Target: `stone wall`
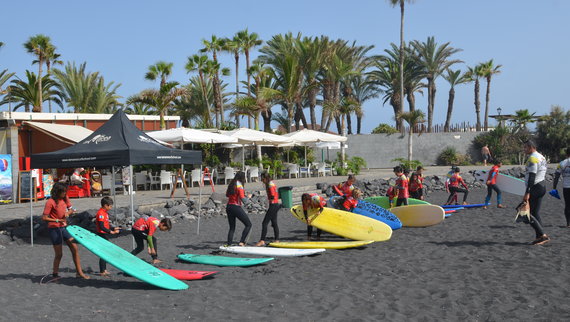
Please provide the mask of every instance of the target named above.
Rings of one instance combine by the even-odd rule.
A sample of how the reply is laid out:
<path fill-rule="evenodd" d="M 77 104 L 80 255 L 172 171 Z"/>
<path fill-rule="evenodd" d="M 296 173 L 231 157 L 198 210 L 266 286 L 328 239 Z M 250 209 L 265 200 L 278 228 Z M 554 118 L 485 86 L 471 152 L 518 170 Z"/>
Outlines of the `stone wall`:
<path fill-rule="evenodd" d="M 396 158 L 407 158 L 407 148 L 408 136 L 399 134 L 385 135 L 387 134 L 369 134 L 365 135 L 348 135 L 348 147 L 346 151 L 347 156 L 359 156 L 366 160 L 368 168 L 388 168 L 397 165 L 397 163 L 390 161 Z M 458 153 L 471 155 L 474 162 L 481 161 L 479 152 L 472 149 L 472 141 L 481 132 L 458 132 L 454 133 L 424 133 L 419 136 L 414 133 L 413 140 L 413 159 L 421 161 L 425 165 L 435 165 L 439 155 L 446 147 L 454 147 Z M 329 150 L 330 160 L 336 158 L 336 152 L 341 150 Z M 321 152 L 316 150 L 315 156 L 320 160 Z M 326 158 L 327 152 L 324 152 Z"/>

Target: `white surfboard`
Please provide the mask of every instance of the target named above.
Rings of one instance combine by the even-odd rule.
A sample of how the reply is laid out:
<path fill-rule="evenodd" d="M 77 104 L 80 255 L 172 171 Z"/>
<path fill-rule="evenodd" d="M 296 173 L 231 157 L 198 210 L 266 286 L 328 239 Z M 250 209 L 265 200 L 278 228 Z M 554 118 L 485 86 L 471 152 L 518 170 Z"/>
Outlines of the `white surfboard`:
<path fill-rule="evenodd" d="M 264 256 L 275 257 L 279 256 L 284 257 L 307 256 L 321 253 L 327 251 L 323 248 L 315 249 L 294 249 L 284 248 L 262 247 L 252 247 L 230 246 L 220 246 L 219 248 L 224 251 L 239 254 L 255 255 Z"/>
<path fill-rule="evenodd" d="M 503 192 L 509 193 L 522 196 L 525 194 L 526 186 L 525 181 L 511 176 L 499 173 L 496 182 L 497 187 Z M 489 171 L 487 170 L 476 170 L 474 173 L 474 177 L 481 182 L 486 183 L 488 177 Z"/>

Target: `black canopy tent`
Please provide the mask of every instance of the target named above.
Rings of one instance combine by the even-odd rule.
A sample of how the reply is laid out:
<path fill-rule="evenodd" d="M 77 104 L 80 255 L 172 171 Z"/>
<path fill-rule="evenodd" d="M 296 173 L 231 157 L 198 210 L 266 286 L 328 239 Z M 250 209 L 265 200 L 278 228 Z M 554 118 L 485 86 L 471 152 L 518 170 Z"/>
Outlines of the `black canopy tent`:
<path fill-rule="evenodd" d="M 120 109 L 108 121 L 86 138 L 74 145 L 64 149 L 52 152 L 31 155 L 31 168 L 35 169 L 42 168 L 61 168 L 94 167 L 129 166 L 131 179 L 130 186 L 132 192 L 132 165 L 151 164 L 201 164 L 201 151 L 187 151 L 165 147 L 133 125 L 124 112 Z M 131 218 L 134 219 L 134 204 L 133 195 L 131 192 Z M 33 244 L 33 221 L 32 223 L 32 246 Z"/>

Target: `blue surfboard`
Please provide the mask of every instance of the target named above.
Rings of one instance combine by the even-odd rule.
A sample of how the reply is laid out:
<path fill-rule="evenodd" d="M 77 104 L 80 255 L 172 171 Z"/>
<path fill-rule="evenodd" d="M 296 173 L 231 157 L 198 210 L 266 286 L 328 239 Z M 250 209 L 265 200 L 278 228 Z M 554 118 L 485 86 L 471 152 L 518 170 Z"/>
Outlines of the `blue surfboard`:
<path fill-rule="evenodd" d="M 482 204 L 477 204 L 459 205 L 442 205 L 441 207 L 445 209 L 452 209 L 461 207 L 464 208 L 473 208 L 487 206 L 485 205 L 489 206 L 491 204 L 480 203 Z"/>
<path fill-rule="evenodd" d="M 378 220 L 385 223 L 393 229 L 391 230 L 401 229 L 402 225 L 401 221 L 393 214 L 387 210 L 381 207 L 363 200 L 359 200 L 357 207 L 352 212 L 358 214 Z"/>

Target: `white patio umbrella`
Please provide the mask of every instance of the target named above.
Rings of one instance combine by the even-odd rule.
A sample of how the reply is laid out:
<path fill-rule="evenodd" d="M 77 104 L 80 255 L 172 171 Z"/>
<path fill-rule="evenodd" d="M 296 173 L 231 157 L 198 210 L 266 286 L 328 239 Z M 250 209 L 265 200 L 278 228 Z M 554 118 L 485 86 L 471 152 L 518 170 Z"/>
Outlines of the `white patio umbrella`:
<path fill-rule="evenodd" d="M 306 147 L 309 145 L 313 145 L 321 143 L 325 143 L 340 144 L 347 141 L 347 137 L 342 136 L 319 131 L 311 130 L 307 129 L 303 129 L 298 131 L 293 132 L 283 135 L 284 136 L 290 138 L 294 141 L 294 145 L 303 146 L 305 147 L 305 166 L 307 166 Z"/>
<path fill-rule="evenodd" d="M 285 144 L 290 144 L 295 142 L 292 139 L 287 137 L 261 131 L 254 130 L 246 128 L 241 128 L 236 130 L 228 131 L 220 131 L 224 134 L 237 139 L 238 143 L 242 145 L 242 149 L 244 149 L 244 145 L 251 144 L 255 144 L 257 148 L 257 155 L 260 168 L 262 159 L 261 152 L 261 146 L 277 146 Z"/>

